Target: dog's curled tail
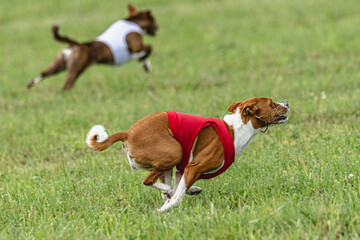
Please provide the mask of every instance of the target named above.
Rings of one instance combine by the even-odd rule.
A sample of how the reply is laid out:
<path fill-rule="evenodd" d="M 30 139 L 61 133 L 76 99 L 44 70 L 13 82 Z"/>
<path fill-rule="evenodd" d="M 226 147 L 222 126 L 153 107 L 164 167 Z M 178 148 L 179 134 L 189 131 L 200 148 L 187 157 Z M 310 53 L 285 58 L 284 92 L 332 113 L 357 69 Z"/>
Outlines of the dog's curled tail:
<path fill-rule="evenodd" d="M 123 141 L 127 139 L 127 133 L 125 132 L 121 132 L 113 134 L 109 136 L 107 134 L 104 127 L 100 125 L 95 125 L 97 126 L 92 127 L 87 136 L 86 142 L 88 146 L 94 150 L 98 151 L 102 151 L 106 149 L 116 142 L 119 141 Z"/>
<path fill-rule="evenodd" d="M 74 45 L 79 45 L 78 41 L 77 43 L 76 41 L 64 36 L 60 36 L 58 33 L 59 29 L 59 26 L 57 25 L 53 25 L 52 28 L 53 35 L 55 39 L 61 42 L 65 42 L 71 45 L 71 46 Z"/>

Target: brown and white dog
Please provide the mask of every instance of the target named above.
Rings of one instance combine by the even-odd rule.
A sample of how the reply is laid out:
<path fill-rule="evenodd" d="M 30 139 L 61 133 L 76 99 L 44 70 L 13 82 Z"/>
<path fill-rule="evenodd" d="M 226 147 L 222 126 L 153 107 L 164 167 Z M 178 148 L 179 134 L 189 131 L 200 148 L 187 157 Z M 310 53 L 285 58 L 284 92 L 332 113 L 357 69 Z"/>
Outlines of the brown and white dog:
<path fill-rule="evenodd" d="M 79 43 L 67 37 L 61 36 L 58 33 L 59 27 L 54 25 L 52 29 L 54 38 L 58 41 L 68 43 L 69 47 L 61 50 L 51 65 L 39 75 L 28 82 L 27 87 L 30 88 L 39 82 L 44 78 L 67 69 L 66 81 L 62 89 L 69 90 L 74 84 L 79 75 L 88 67 L 93 64 L 108 64 L 113 65 L 118 64 L 122 64 L 132 59 L 138 59 L 143 64 L 144 68 L 147 72 L 151 71 L 151 66 L 148 58 L 152 50 L 152 46 L 143 44 L 142 37 L 143 33 L 154 36 L 158 28 L 154 18 L 150 11 L 141 11 L 137 12 L 131 4 L 128 7 L 130 15 L 128 18 L 116 22 L 105 32 L 94 41 L 83 43 Z"/>
<path fill-rule="evenodd" d="M 122 141 L 124 150 L 132 169 L 142 169 L 151 171 L 149 175 L 143 180 L 143 184 L 153 187 L 162 191 L 162 196 L 166 200 L 163 206 L 158 211 L 165 212 L 179 204 L 186 193 L 190 194 L 196 194 L 202 191 L 199 187 L 192 186 L 194 182 L 198 180 L 202 176 L 219 168 L 224 163 L 224 150 L 221 141 L 214 128 L 210 126 L 203 129 L 196 137 L 191 149 L 191 156 L 183 174 L 176 172 L 175 181 L 175 187 L 172 186 L 172 178 L 173 168 L 182 160 L 183 152 L 182 146 L 175 138 L 169 124 L 168 116 L 166 112 L 159 112 L 146 116 L 138 121 L 126 132 L 120 132 L 108 136 L 103 127 L 99 125 L 93 127 L 88 134 L 86 141 L 89 147 L 97 151 L 101 151 L 106 149 L 117 141 Z M 288 121 L 289 107 L 287 103 L 275 103 L 269 98 L 259 97 L 240 102 L 236 102 L 230 105 L 227 110 L 232 113 L 224 116 L 224 121 L 232 139 L 235 149 L 235 155 L 241 154 L 250 143 L 261 130 L 261 129 L 270 125 L 283 123 Z M 164 183 L 158 182 L 159 177 Z"/>

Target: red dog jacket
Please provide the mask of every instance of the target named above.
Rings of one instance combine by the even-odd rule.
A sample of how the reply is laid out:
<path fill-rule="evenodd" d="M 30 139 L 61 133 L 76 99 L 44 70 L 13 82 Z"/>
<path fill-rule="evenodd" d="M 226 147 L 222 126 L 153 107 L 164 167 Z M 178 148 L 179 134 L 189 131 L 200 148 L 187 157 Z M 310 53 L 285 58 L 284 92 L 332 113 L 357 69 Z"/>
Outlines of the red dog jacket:
<path fill-rule="evenodd" d="M 223 167 L 216 172 L 200 176 L 200 179 L 209 179 L 217 176 L 227 170 L 234 161 L 235 157 L 235 150 L 233 141 L 224 121 L 217 118 L 212 118 L 193 115 L 183 113 L 179 113 L 174 111 L 166 111 L 168 117 L 170 129 L 172 130 L 175 139 L 182 145 L 183 151 L 183 158 L 181 162 L 176 166 L 178 171 L 182 174 L 189 161 L 192 146 L 195 139 L 202 129 L 209 126 L 213 126 L 217 133 L 222 143 L 224 151 L 225 161 Z"/>

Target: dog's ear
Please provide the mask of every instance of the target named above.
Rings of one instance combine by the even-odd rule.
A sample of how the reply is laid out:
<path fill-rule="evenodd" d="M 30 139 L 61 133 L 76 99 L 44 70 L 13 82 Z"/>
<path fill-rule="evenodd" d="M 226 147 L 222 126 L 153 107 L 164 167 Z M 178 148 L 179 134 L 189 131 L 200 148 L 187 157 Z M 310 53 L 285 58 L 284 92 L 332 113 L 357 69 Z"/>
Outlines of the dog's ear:
<path fill-rule="evenodd" d="M 236 109 L 240 106 L 241 106 L 242 102 L 236 102 L 232 104 L 228 107 L 227 111 L 230 112 L 235 113 Z"/>
<path fill-rule="evenodd" d="M 136 11 L 133 5 L 132 4 L 128 4 L 128 8 L 130 15 L 131 16 L 132 16 L 136 15 Z"/>
<path fill-rule="evenodd" d="M 260 109 L 257 105 L 256 107 L 256 102 L 252 101 L 250 102 L 248 101 L 243 104 L 241 113 L 243 116 L 256 115 L 259 111 Z"/>

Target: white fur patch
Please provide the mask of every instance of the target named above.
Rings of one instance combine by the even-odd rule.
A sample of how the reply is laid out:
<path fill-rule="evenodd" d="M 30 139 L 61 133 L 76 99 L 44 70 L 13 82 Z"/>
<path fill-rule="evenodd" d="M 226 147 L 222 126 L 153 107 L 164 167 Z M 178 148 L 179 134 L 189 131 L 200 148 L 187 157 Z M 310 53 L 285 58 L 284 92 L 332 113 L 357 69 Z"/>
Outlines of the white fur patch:
<path fill-rule="evenodd" d="M 91 145 L 91 141 L 90 140 L 95 136 L 97 136 L 96 142 L 103 142 L 107 140 L 108 138 L 108 136 L 106 132 L 104 127 L 100 125 L 95 125 L 97 126 L 92 127 L 87 136 L 86 142 L 89 146 Z"/>
<path fill-rule="evenodd" d="M 192 188 L 191 186 L 187 192 L 187 194 L 188 194 L 192 195 L 200 193 L 202 190 L 201 188 L 196 186 L 192 186 Z"/>
<path fill-rule="evenodd" d="M 171 193 L 172 188 L 168 185 L 160 182 L 156 182 L 152 185 L 151 185 L 152 187 L 160 190 L 164 192 L 162 193 Z"/>
<path fill-rule="evenodd" d="M 42 80 L 44 78 L 40 75 L 37 76 L 33 79 L 33 83 L 36 84 Z"/>
<path fill-rule="evenodd" d="M 65 59 L 67 60 L 70 56 L 72 52 L 72 50 L 68 48 L 64 49 L 63 49 L 62 53 L 63 53 Z"/>
<path fill-rule="evenodd" d="M 192 162 L 193 160 L 193 152 L 191 151 L 188 163 Z"/>
<path fill-rule="evenodd" d="M 151 64 L 149 59 L 145 59 L 143 62 L 144 65 L 147 70 L 147 71 L 151 72 L 152 70 Z"/>
<path fill-rule="evenodd" d="M 242 123 L 242 117 L 241 119 L 240 109 L 238 108 L 236 112 L 233 114 L 229 114 L 225 115 L 224 120 L 225 122 L 233 127 L 235 139 L 234 138 L 235 156 L 236 156 L 246 149 L 246 148 L 260 131 L 260 129 L 254 129 L 252 124 L 250 120 L 247 124 Z"/>
<path fill-rule="evenodd" d="M 132 53 L 131 55 L 131 59 L 139 59 L 144 56 L 146 55 L 146 51 L 142 51 L 137 53 Z"/>
<path fill-rule="evenodd" d="M 182 176 L 182 174 L 180 174 L 177 170 L 175 173 L 175 177 L 173 191 L 173 195 L 176 191 Z"/>

